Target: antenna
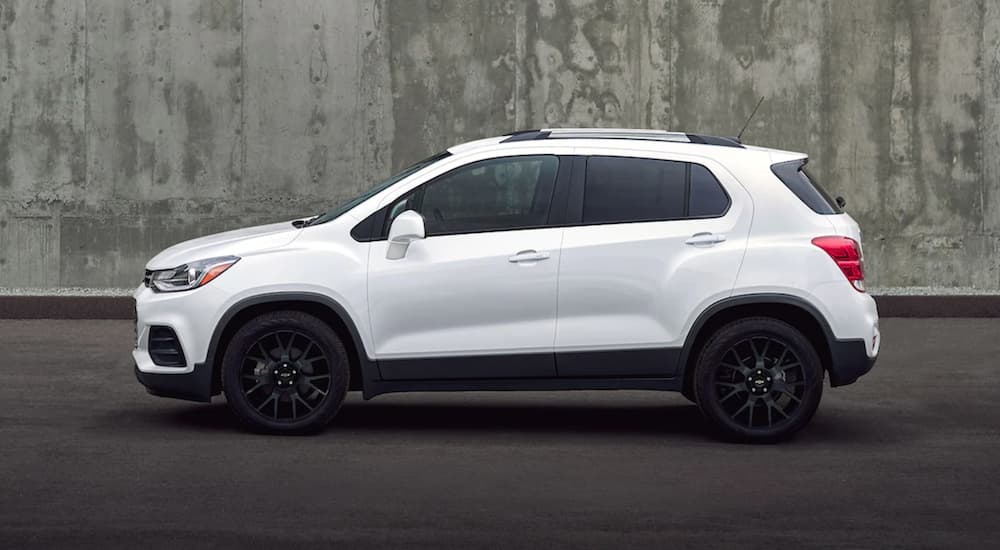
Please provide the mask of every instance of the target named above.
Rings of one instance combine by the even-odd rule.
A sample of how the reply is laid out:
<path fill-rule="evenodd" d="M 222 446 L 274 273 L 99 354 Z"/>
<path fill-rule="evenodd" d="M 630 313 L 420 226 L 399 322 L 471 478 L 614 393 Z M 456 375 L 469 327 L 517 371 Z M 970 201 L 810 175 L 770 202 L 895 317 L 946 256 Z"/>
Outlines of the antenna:
<path fill-rule="evenodd" d="M 745 125 L 743 127 L 737 136 L 736 141 L 742 143 L 742 136 L 757 111 L 764 100 L 764 96 L 762 96 L 758 102 L 746 121 Z"/>

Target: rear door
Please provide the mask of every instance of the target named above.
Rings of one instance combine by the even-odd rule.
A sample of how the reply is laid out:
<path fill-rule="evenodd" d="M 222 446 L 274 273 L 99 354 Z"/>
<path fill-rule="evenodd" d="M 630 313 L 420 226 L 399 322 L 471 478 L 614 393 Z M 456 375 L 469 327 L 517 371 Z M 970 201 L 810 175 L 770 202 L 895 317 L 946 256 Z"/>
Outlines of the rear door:
<path fill-rule="evenodd" d="M 575 167 L 567 211 L 568 223 L 563 239 L 558 288 L 558 319 L 555 344 L 557 369 L 560 376 L 674 376 L 686 325 L 695 313 L 731 293 L 741 263 L 752 214 L 751 198 L 723 166 L 707 158 L 624 151 L 609 156 L 602 151 L 576 150 L 582 156 Z"/>

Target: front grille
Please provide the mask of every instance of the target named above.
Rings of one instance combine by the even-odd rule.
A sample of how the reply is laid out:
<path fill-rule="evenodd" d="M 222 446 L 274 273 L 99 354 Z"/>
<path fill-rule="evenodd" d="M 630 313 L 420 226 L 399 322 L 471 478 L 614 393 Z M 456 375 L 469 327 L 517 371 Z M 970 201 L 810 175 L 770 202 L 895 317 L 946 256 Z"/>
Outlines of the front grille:
<path fill-rule="evenodd" d="M 154 363 L 159 366 L 172 367 L 185 367 L 186 361 L 180 343 L 173 329 L 163 326 L 151 326 L 149 331 L 148 352 Z"/>
<path fill-rule="evenodd" d="M 143 279 L 143 283 L 147 288 L 151 287 L 152 271 L 146 269 L 144 275 Z"/>

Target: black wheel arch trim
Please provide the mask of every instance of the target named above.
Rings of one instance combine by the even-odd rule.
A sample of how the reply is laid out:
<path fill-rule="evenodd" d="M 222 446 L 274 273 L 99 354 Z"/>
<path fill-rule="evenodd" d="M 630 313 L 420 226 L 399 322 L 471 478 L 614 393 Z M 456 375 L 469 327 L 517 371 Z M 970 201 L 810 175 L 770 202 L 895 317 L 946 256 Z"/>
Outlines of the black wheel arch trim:
<path fill-rule="evenodd" d="M 221 388 L 213 385 L 218 378 L 215 371 L 219 368 L 216 359 L 222 337 L 229 325 L 237 315 L 249 308 L 265 304 L 285 302 L 305 302 L 327 307 L 335 313 L 346 328 L 352 341 L 362 376 L 361 384 L 363 388 L 369 385 L 371 381 L 380 379 L 376 362 L 369 359 L 362 339 L 353 319 L 339 302 L 323 294 L 310 292 L 293 291 L 289 292 L 273 292 L 252 296 L 239 301 L 228 308 L 215 327 L 204 362 L 195 366 L 203 365 L 214 375 L 210 395 L 221 394 Z"/>
<path fill-rule="evenodd" d="M 836 338 L 826 319 L 814 306 L 804 299 L 790 294 L 772 293 L 755 293 L 739 295 L 721 299 L 704 310 L 696 319 L 687 334 L 678 364 L 682 387 L 686 387 L 689 373 L 688 364 L 699 334 L 710 318 L 730 308 L 757 304 L 762 305 L 777 304 L 797 307 L 811 316 L 817 323 L 821 329 L 828 348 L 830 362 L 828 371 L 832 387 L 850 384 L 873 367 L 875 359 L 867 356 L 865 341 L 861 339 L 840 340 Z"/>

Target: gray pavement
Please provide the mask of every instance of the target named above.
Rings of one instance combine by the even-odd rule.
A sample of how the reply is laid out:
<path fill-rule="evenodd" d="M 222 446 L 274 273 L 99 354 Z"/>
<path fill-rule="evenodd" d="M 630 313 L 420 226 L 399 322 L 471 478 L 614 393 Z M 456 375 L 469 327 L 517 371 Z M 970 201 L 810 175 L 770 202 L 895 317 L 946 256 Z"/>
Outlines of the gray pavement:
<path fill-rule="evenodd" d="M 240 432 L 222 402 L 206 405 L 149 397 L 134 379 L 129 358 L 133 329 L 127 321 L 0 321 L 0 547 L 261 548 L 280 545 L 361 548 L 655 547 L 660 548 L 994 548 L 1000 534 L 1000 319 L 884 319 L 884 353 L 873 372 L 853 386 L 828 391 L 812 424 L 795 441 L 774 447 L 725 444 L 709 438 L 696 409 L 678 395 L 647 392 L 600 392 L 386 395 L 365 403 L 353 394 L 330 430 L 312 437 L 266 437 Z"/>

